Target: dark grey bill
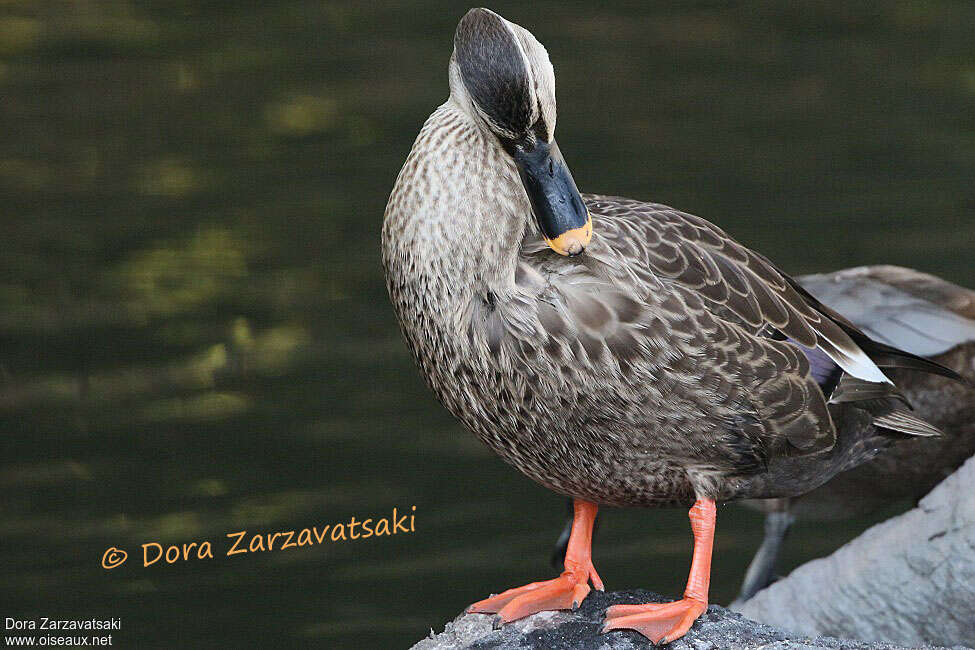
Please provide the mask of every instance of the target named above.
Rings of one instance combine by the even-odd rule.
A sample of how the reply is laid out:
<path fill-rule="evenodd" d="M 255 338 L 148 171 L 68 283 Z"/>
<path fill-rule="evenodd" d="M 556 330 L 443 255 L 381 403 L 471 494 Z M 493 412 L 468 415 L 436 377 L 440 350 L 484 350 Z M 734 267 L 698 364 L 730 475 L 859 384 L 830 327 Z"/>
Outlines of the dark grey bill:
<path fill-rule="evenodd" d="M 549 143 L 539 138 L 532 144 L 517 143 L 512 149 L 512 154 L 517 166 L 538 225 L 552 248 L 562 255 L 575 255 L 581 253 L 589 242 L 592 231 L 589 214 L 570 172 L 555 141 Z"/>

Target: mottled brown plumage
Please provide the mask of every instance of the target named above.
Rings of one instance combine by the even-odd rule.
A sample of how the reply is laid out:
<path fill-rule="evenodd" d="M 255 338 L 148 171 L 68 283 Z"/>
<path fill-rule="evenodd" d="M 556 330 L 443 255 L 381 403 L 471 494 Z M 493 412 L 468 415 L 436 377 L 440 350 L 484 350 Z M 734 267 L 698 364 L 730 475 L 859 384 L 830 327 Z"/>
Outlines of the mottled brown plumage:
<path fill-rule="evenodd" d="M 870 355 L 889 363 L 923 367 L 926 362 L 875 342 L 813 298 L 764 257 L 742 245 L 709 222 L 662 205 L 614 197 L 579 194 L 555 143 L 554 75 L 545 50 L 529 32 L 486 10 L 472 10 L 461 20 L 449 69 L 451 96 L 426 122 L 391 192 L 383 227 L 383 256 L 390 296 L 402 329 L 425 378 L 444 405 L 497 454 L 533 480 L 576 501 L 579 531 L 590 528 L 597 504 L 625 506 L 689 505 L 698 546 L 687 593 L 672 621 L 656 622 L 657 614 L 619 615 L 612 625 L 639 629 L 650 637 L 672 639 L 684 633 L 705 605 L 715 500 L 793 496 L 809 490 L 871 456 L 891 429 L 923 435 L 936 432 L 912 416 Z M 561 578 L 537 591 L 532 587 L 477 604 L 478 611 L 498 611 L 506 621 L 543 608 L 569 606 L 590 575 L 591 563 L 579 542 Z M 867 435 L 836 436 L 835 418 L 887 419 L 883 427 L 849 428 Z M 828 395 L 838 386 L 846 400 L 828 407 Z"/>
<path fill-rule="evenodd" d="M 798 346 L 780 339 L 782 334 L 811 348 L 821 344 L 859 353 L 846 332 L 796 291 L 789 279 L 766 260 L 706 221 L 661 205 L 603 196 L 585 196 L 595 224 L 593 240 L 583 256 L 568 258 L 553 254 L 532 229 L 521 244 L 510 293 L 473 292 L 460 314 L 465 336 L 452 339 L 441 332 L 417 333 L 415 324 L 431 322 L 438 315 L 418 313 L 424 299 L 392 284 L 390 290 L 418 359 L 444 403 L 497 453 L 544 486 L 566 495 L 610 505 L 688 504 L 701 494 L 718 499 L 787 496 L 805 492 L 867 456 L 873 447 L 848 441 L 831 456 L 836 434 L 822 389 L 810 375 L 808 361 Z M 890 384 L 875 383 L 884 396 Z"/>

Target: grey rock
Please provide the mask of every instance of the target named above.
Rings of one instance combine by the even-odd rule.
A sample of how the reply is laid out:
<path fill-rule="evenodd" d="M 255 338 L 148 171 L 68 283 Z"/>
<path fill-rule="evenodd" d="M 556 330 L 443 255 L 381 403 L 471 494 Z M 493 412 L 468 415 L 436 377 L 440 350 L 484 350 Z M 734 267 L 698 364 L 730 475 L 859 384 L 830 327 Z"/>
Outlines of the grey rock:
<path fill-rule="evenodd" d="M 653 648 L 652 643 L 634 631 L 621 630 L 600 634 L 605 609 L 612 604 L 630 604 L 665 601 L 662 597 L 645 590 L 607 593 L 592 591 L 578 610 L 540 613 L 495 629 L 496 616 L 481 614 L 462 614 L 447 624 L 443 632 L 424 639 L 413 646 L 413 650 L 437 650 L 463 648 L 474 650 L 556 649 L 563 650 L 626 650 Z M 671 650 L 763 649 L 768 650 L 903 650 L 903 646 L 791 634 L 771 626 L 749 620 L 725 608 L 712 605 L 685 637 L 668 645 Z"/>
<path fill-rule="evenodd" d="M 826 558 L 810 561 L 735 609 L 751 618 L 804 635 L 828 634 L 868 641 L 881 639 L 909 645 L 927 643 L 975 645 L 975 461 L 973 457 L 920 501 L 919 507 L 876 526 Z"/>

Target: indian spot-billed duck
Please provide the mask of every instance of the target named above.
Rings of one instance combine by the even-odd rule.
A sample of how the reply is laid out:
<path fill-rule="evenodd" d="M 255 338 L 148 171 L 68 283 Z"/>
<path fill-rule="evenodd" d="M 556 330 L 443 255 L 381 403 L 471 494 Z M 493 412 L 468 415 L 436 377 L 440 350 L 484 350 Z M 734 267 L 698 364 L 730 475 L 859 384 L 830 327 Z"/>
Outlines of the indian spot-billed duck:
<path fill-rule="evenodd" d="M 763 256 L 743 246 L 710 222 L 662 205 L 618 197 L 580 194 L 555 141 L 556 109 L 554 72 L 545 49 L 529 32 L 486 9 L 472 9 L 459 21 L 449 66 L 450 97 L 426 121 L 396 181 L 385 212 L 381 241 L 388 288 L 402 331 L 425 378 L 444 406 L 507 462 L 543 486 L 574 499 L 575 519 L 561 576 L 510 590 L 470 605 L 471 612 L 495 613 L 506 622 L 541 611 L 576 607 L 593 587 L 604 588 L 591 558 L 591 532 L 598 506 L 688 506 L 695 547 L 684 598 L 669 604 L 619 605 L 609 608 L 604 630 L 631 628 L 658 643 L 682 637 L 707 606 L 716 503 L 735 499 L 789 497 L 807 492 L 867 458 L 876 447 L 876 436 L 838 436 L 833 420 L 846 412 L 867 413 L 877 435 L 935 436 L 936 429 L 912 415 L 881 368 L 892 364 L 953 375 L 935 364 L 870 339 L 843 317 L 821 304 Z"/>

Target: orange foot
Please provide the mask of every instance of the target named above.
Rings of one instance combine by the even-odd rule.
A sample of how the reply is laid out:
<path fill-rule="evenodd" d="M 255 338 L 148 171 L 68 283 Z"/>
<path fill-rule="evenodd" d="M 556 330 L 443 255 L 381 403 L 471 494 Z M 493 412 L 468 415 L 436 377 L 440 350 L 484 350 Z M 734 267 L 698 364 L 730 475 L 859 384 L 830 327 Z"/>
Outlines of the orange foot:
<path fill-rule="evenodd" d="M 681 600 L 669 603 L 634 605 L 615 605 L 608 608 L 606 614 L 606 623 L 601 631 L 605 632 L 618 629 L 633 629 L 649 639 L 655 644 L 668 643 L 684 636 L 696 620 L 707 608 L 707 603 L 700 600 L 685 597 Z"/>
<path fill-rule="evenodd" d="M 684 636 L 696 620 L 707 608 L 716 506 L 712 499 L 698 499 L 689 512 L 689 516 L 695 541 L 691 567 L 683 599 L 669 603 L 633 605 L 615 605 L 607 609 L 603 632 L 619 629 L 634 629 L 655 643 L 669 643 Z"/>
<path fill-rule="evenodd" d="M 497 595 L 472 604 L 467 611 L 474 613 L 497 613 L 504 624 L 542 611 L 572 609 L 576 609 L 590 592 L 589 582 L 590 578 L 597 589 L 603 590 L 603 584 L 591 564 L 586 572 L 566 571 L 557 578 L 545 581 L 537 582 L 511 589 Z"/>
<path fill-rule="evenodd" d="M 501 594 L 476 602 L 466 610 L 473 613 L 498 613 L 503 624 L 543 611 L 577 608 L 590 592 L 589 581 L 599 590 L 604 590 L 603 584 L 591 561 L 591 536 L 597 508 L 594 504 L 575 499 L 574 506 L 574 518 L 564 565 L 566 570 L 557 578 L 507 590 Z"/>

